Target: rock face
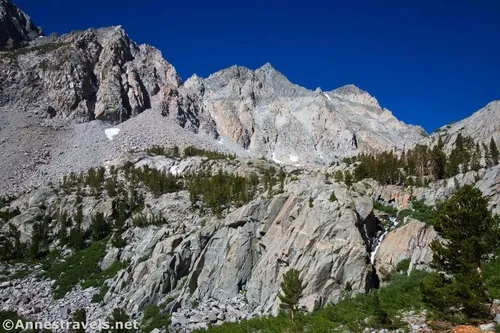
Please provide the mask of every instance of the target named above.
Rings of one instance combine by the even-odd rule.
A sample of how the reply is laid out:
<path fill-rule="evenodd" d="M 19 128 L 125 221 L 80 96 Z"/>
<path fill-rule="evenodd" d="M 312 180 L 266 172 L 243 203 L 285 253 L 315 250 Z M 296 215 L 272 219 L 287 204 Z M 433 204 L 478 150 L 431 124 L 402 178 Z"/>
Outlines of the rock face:
<path fill-rule="evenodd" d="M 32 40 L 43 35 L 43 31 L 32 22 L 29 16 L 18 8 L 8 0 L 0 0 L 0 51 L 13 50 L 27 45 Z"/>
<path fill-rule="evenodd" d="M 321 90 L 311 91 L 292 83 L 268 63 L 255 71 L 242 67 L 234 66 L 216 73 L 203 80 L 195 75 L 185 82 L 184 87 L 202 97 L 204 106 L 214 119 L 221 134 L 254 153 L 282 163 L 316 163 L 323 164 L 342 157 L 354 155 L 360 152 L 371 152 L 411 146 L 424 137 L 425 133 L 422 128 L 407 125 L 397 120 L 390 111 L 381 108 L 374 97 L 354 86 L 347 86 L 324 94 Z"/>
<path fill-rule="evenodd" d="M 405 259 L 410 259 L 409 272 L 414 269 L 426 269 L 432 260 L 432 252 L 430 248 L 430 243 L 438 238 L 437 234 L 433 228 L 425 225 L 425 223 L 407 217 L 405 225 L 390 232 L 387 235 L 383 240 L 376 255 L 377 271 L 380 278 L 385 279 L 391 275 L 399 262 Z"/>
<path fill-rule="evenodd" d="M 161 228 L 141 229 L 131 229 L 122 236 L 130 244 L 120 253 L 109 253 L 117 259 L 132 261 L 131 270 L 120 275 L 111 284 L 109 299 L 116 299 L 120 295 L 126 297 L 128 309 L 134 313 L 153 300 L 160 300 L 167 294 L 177 296 L 171 308 L 186 307 L 199 300 L 209 300 L 226 303 L 243 293 L 248 305 L 245 309 L 250 313 L 277 312 L 278 304 L 277 295 L 283 274 L 290 268 L 300 269 L 308 285 L 304 293 L 303 305 L 311 311 L 329 302 L 338 301 L 346 286 L 358 291 L 365 290 L 366 278 L 370 270 L 368 255 L 364 240 L 358 230 L 357 223 L 364 220 L 371 211 L 359 213 L 352 203 L 351 195 L 345 187 L 322 184 L 320 179 L 306 178 L 285 186 L 284 193 L 271 198 L 261 197 L 231 212 L 224 219 L 211 218 L 206 220 L 202 228 L 189 228 L 191 232 L 174 231 L 172 225 Z M 193 221 L 195 226 L 201 218 L 179 207 L 189 207 L 188 195 L 183 194 L 174 201 L 165 196 L 149 206 L 158 208 L 172 221 Z M 328 199 L 334 190 L 339 200 L 332 202 Z M 312 193 L 313 202 L 309 203 L 308 193 Z M 149 257 L 145 260 L 138 260 L 145 255 Z"/>
<path fill-rule="evenodd" d="M 154 98 L 161 89 L 175 88 L 181 83 L 174 68 L 163 59 L 159 51 L 147 45 L 138 46 L 130 40 L 120 26 L 72 33 L 58 37 L 52 36 L 38 39 L 22 52 L 3 53 L 0 59 L 0 80 L 2 84 L 0 105 L 9 104 L 16 108 L 48 117 L 59 117 L 85 121 L 99 119 L 117 122 L 127 119 L 151 107 Z"/>

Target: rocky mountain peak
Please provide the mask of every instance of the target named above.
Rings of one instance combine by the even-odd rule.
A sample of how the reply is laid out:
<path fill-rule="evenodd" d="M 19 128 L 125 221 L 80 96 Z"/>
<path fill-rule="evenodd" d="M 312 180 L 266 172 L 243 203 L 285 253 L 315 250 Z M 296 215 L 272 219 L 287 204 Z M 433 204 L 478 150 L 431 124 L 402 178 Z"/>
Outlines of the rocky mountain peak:
<path fill-rule="evenodd" d="M 374 107 L 378 109 L 382 109 L 378 102 L 376 98 L 372 96 L 367 92 L 352 84 L 350 84 L 345 86 L 338 88 L 330 92 L 329 93 L 337 97 L 350 101 L 350 102 L 369 106 Z"/>
<path fill-rule="evenodd" d="M 28 45 L 31 40 L 43 35 L 42 29 L 34 24 L 29 16 L 8 0 L 0 0 L 0 51 L 11 50 Z"/>

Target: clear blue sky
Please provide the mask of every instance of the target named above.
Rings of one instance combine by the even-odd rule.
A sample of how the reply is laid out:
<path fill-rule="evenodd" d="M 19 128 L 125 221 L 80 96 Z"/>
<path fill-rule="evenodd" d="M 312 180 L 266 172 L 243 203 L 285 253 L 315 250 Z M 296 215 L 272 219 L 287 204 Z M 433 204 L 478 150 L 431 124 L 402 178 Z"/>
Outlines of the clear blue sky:
<path fill-rule="evenodd" d="M 37 25 L 41 25 L 47 34 L 52 32 L 63 33 L 72 30 L 121 24 L 135 42 L 150 44 L 160 49 L 167 60 L 173 64 L 184 80 L 194 73 L 204 77 L 218 70 L 236 64 L 255 69 L 269 61 L 293 82 L 311 89 L 319 86 L 325 91 L 352 83 L 374 95 L 383 107 L 387 107 L 399 118 L 408 123 L 422 125 L 429 133 L 444 124 L 464 118 L 493 100 L 500 98 L 500 0 L 454 0 L 364 1 L 293 2 L 237 1 L 220 2 L 215 1 L 111 0 L 12 0 L 22 9 L 28 12 Z"/>

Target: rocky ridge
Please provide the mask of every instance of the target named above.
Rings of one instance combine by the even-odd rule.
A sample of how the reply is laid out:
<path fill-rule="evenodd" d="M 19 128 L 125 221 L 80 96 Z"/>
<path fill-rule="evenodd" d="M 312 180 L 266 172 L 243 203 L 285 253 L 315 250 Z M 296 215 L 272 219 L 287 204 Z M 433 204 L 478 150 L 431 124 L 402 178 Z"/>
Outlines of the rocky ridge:
<path fill-rule="evenodd" d="M 10 2 L 10 0 L 0 0 L 0 51 L 11 50 L 28 45 L 29 42 L 38 37 L 43 35 L 42 29 L 34 24 L 29 16 Z"/>
<path fill-rule="evenodd" d="M 282 163 L 293 164 L 313 163 L 326 164 L 343 157 L 355 155 L 361 152 L 377 152 L 385 150 L 400 149 L 411 146 L 425 136 L 425 131 L 421 127 L 409 126 L 396 119 L 390 111 L 381 108 L 376 99 L 360 89 L 352 85 L 324 93 L 319 89 L 311 91 L 292 83 L 268 63 L 255 71 L 239 66 L 230 67 L 203 79 L 195 75 L 187 80 L 182 87 L 202 97 L 204 107 L 216 122 L 219 132 L 254 154 Z"/>

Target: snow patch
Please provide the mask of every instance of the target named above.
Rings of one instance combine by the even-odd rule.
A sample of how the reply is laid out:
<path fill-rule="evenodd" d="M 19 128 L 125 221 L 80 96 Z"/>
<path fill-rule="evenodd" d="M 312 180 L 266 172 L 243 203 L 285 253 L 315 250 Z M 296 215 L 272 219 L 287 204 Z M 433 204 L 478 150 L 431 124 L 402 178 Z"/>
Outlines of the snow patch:
<path fill-rule="evenodd" d="M 332 101 L 329 95 L 328 95 L 324 93 L 322 94 L 331 102 Z"/>
<path fill-rule="evenodd" d="M 109 140 L 113 140 L 114 136 L 115 136 L 119 133 L 120 129 L 118 128 L 107 128 L 109 129 L 105 129 L 105 134 Z"/>
<path fill-rule="evenodd" d="M 220 139 L 221 140 L 216 141 L 220 144 L 224 144 L 222 135 Z"/>
<path fill-rule="evenodd" d="M 293 162 L 298 162 L 298 156 L 294 155 L 289 155 L 290 161 Z"/>

